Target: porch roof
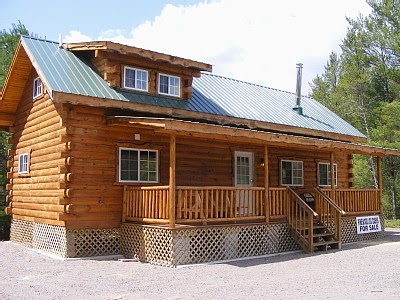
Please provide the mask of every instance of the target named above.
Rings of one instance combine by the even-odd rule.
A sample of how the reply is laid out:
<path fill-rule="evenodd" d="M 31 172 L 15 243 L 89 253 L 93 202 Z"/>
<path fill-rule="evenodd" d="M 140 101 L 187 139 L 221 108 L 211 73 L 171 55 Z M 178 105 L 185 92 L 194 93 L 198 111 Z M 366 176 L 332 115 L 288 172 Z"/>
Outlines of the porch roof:
<path fill-rule="evenodd" d="M 108 126 L 131 126 L 136 128 L 141 126 L 145 128 L 151 128 L 156 131 L 172 134 L 184 135 L 188 134 L 201 137 L 244 142 L 258 144 L 264 144 L 278 146 L 286 145 L 285 146 L 325 151 L 344 151 L 356 154 L 379 156 L 391 155 L 400 156 L 400 150 L 354 143 L 330 140 L 279 133 L 270 132 L 259 130 L 249 129 L 196 122 L 164 118 L 148 118 L 124 116 L 109 116 L 107 122 Z"/>

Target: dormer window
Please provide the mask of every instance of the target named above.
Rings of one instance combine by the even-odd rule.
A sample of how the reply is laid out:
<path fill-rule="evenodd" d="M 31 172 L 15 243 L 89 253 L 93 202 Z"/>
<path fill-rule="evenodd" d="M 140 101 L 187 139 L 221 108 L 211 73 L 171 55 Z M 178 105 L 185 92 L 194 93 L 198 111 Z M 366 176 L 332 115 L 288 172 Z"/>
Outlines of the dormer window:
<path fill-rule="evenodd" d="M 163 74 L 159 74 L 158 86 L 158 90 L 159 94 L 161 94 L 173 96 L 180 97 L 180 78 L 178 77 Z"/>
<path fill-rule="evenodd" d="M 124 67 L 124 88 L 125 88 L 137 90 L 148 92 L 148 72 L 144 70 L 127 67 Z"/>
<path fill-rule="evenodd" d="M 43 88 L 41 79 L 38 77 L 34 79 L 33 86 L 33 99 L 37 98 L 42 95 L 43 91 Z"/>

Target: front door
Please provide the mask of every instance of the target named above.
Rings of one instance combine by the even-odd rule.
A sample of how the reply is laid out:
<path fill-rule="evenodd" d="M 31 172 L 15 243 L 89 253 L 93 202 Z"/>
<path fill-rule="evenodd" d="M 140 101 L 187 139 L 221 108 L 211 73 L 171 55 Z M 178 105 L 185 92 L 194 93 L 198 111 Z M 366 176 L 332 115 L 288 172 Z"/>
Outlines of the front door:
<path fill-rule="evenodd" d="M 240 188 L 236 193 L 236 208 L 237 206 L 236 214 L 242 216 L 252 216 L 252 197 L 251 193 L 247 188 L 253 186 L 253 164 L 254 156 L 252 152 L 244 152 L 236 151 L 235 154 L 235 186 L 246 188 L 242 190 Z"/>

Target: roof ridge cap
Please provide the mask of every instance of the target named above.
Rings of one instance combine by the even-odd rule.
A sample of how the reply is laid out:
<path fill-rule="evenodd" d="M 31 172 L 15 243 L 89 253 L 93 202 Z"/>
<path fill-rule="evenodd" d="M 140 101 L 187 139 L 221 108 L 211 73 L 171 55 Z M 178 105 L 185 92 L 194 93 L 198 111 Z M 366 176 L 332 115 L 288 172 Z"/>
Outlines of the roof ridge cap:
<path fill-rule="evenodd" d="M 40 38 L 27 35 L 21 35 L 21 39 L 28 39 L 40 41 L 56 44 L 57 44 L 59 43 L 54 41 L 48 40 L 45 38 Z"/>

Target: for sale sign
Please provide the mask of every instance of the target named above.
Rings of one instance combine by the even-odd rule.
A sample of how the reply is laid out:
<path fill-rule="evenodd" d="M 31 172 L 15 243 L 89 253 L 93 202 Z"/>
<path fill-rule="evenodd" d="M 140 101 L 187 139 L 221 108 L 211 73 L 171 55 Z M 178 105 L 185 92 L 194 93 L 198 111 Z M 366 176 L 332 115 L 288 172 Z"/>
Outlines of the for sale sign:
<path fill-rule="evenodd" d="M 378 232 L 382 231 L 381 226 L 380 219 L 378 215 L 374 215 L 376 216 L 370 216 L 356 217 L 357 229 L 357 234 L 362 234 L 374 232 Z"/>

